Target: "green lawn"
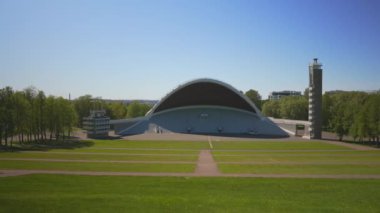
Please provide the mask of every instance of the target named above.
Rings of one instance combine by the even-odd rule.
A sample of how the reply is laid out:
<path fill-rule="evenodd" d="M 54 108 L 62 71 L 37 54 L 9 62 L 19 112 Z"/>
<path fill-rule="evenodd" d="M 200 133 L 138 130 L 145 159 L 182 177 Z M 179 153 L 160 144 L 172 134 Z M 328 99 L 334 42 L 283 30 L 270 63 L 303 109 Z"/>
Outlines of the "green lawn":
<path fill-rule="evenodd" d="M 196 162 L 198 158 L 198 154 L 159 154 L 131 153 L 89 153 L 91 154 L 83 153 L 61 153 L 47 152 L 39 153 L 41 152 L 36 153 L 32 152 L 20 152 L 18 153 L 1 153 L 0 158 L 24 158 L 47 159 L 57 159 L 80 160 L 118 160 L 123 161 L 121 160 L 128 161 L 191 161 Z"/>
<path fill-rule="evenodd" d="M 195 150 L 191 149 L 190 150 L 182 149 L 170 149 L 166 150 L 166 149 L 161 150 L 159 149 L 139 148 L 109 148 L 105 148 L 93 147 L 95 148 L 91 148 L 69 149 L 53 149 L 46 151 L 49 152 L 60 152 L 81 153 L 127 153 L 134 154 L 132 153 L 145 154 L 199 154 L 199 150 Z"/>
<path fill-rule="evenodd" d="M 251 178 L 151 177 L 85 176 L 67 175 L 27 175 L 14 177 L 0 177 L 0 212 L 207 212 L 380 212 L 380 180 L 352 179 L 323 179 Z M 44 150 L 44 152 L 0 152 L 0 169 L 52 170 L 75 171 L 145 172 L 169 172 L 190 173 L 194 172 L 200 149 L 209 149 L 209 142 L 147 141 L 93 140 L 70 144 L 38 145 L 22 147 L 27 150 Z M 346 147 L 319 142 L 257 141 L 236 142 L 212 142 L 214 147 L 212 152 L 220 170 L 225 173 L 270 174 L 380 174 L 380 151 L 357 151 Z M 77 160 L 128 161 L 149 161 L 149 163 L 76 162 L 51 162 L 15 160 L 18 158 Z M 190 163 L 177 164 L 173 163 L 161 164 L 156 161 L 185 161 Z M 286 165 L 280 163 L 314 163 L 311 165 Z M 241 162 L 241 164 L 224 164 L 220 162 Z M 243 164 L 248 162 L 257 164 Z M 333 164 L 322 164 L 326 162 Z"/>
<path fill-rule="evenodd" d="M 41 149 L 48 150 L 66 150 L 71 151 L 75 150 L 77 151 L 81 150 L 98 149 L 160 149 L 179 150 L 183 150 L 187 151 L 205 149 L 209 148 L 209 145 L 207 141 L 139 141 L 117 140 L 84 140 L 82 141 L 77 141 L 57 142 L 53 141 L 44 143 L 35 143 L 29 144 L 27 143 L 20 145 L 17 142 L 13 144 L 15 148 L 20 148 L 32 150 L 37 150 Z"/>
<path fill-rule="evenodd" d="M 75 171 L 98 171 L 121 172 L 182 172 L 189 173 L 193 172 L 195 168 L 195 164 L 159 164 L 153 162 L 148 164 L 140 163 L 100 163 L 88 162 L 84 163 L 80 162 L 54 162 L 32 161 L 22 161 L 0 160 L 0 169 L 14 169 L 37 170 L 52 170 Z"/>
<path fill-rule="evenodd" d="M 300 163 L 308 163 L 328 162 L 335 163 L 333 162 L 342 163 L 369 162 L 376 163 L 380 163 L 380 154 L 346 154 L 348 155 L 342 154 L 301 154 L 297 153 L 291 154 L 281 154 L 276 153 L 272 154 L 259 154 L 257 155 L 253 154 L 231 155 L 220 155 L 214 154 L 214 159 L 218 162 L 246 162 L 269 163 L 289 163 L 293 162 Z"/>
<path fill-rule="evenodd" d="M 327 156 L 332 155 L 344 155 L 348 156 L 357 155 L 357 156 L 364 155 L 380 155 L 380 149 L 378 150 L 367 150 L 363 151 L 355 150 L 315 150 L 311 149 L 307 150 L 253 150 L 248 149 L 244 150 L 212 150 L 213 155 L 248 155 L 267 156 L 265 155 L 282 156 L 288 155 L 295 156 L 302 156 L 325 155 Z"/>
<path fill-rule="evenodd" d="M 29 175 L 25 176 L 0 178 L 0 212 L 145 212 L 277 212 L 380 212 L 380 180 L 347 180 L 325 179 L 292 179 L 250 178 L 198 178 L 152 177 L 77 176 L 63 175 Z"/>
<path fill-rule="evenodd" d="M 51 148 L 43 144 L 37 144 L 37 148 L 45 147 L 44 152 L 0 152 L 0 159 L 10 158 L 10 160 L 0 160 L 0 169 L 30 169 L 86 171 L 115 171 L 138 172 L 193 172 L 199 155 L 199 149 L 209 149 L 208 142 L 159 141 L 136 141 L 114 140 L 93 140 L 87 141 L 54 144 Z M 213 143 L 214 148 L 212 152 L 221 172 L 226 173 L 282 174 L 380 174 L 380 151 L 359 151 L 328 143 L 312 141 L 238 141 L 219 141 Z M 152 163 L 122 163 L 100 162 L 55 162 L 33 161 L 16 161 L 17 158 L 49 159 L 76 160 L 125 161 L 146 161 Z M 191 164 L 160 164 L 155 161 L 185 161 Z M 291 163 L 308 163 L 314 165 L 291 165 Z M 223 164 L 223 162 L 234 162 L 238 164 Z"/>
<path fill-rule="evenodd" d="M 372 174 L 380 174 L 380 165 L 367 165 L 363 164 L 357 165 L 280 165 L 276 164 L 264 165 L 258 165 L 236 164 L 225 164 L 221 163 L 217 165 L 220 171 L 224 173 L 257 174 L 338 174 L 355 174 L 359 175 Z"/>
<path fill-rule="evenodd" d="M 352 149 L 345 147 L 337 145 L 320 142 L 312 141 L 220 141 L 216 142 L 212 142 L 214 150 L 352 150 Z"/>
<path fill-rule="evenodd" d="M 161 149 L 197 149 L 195 150 L 203 149 L 207 149 L 209 146 L 208 142 L 204 141 L 205 142 L 199 141 L 137 141 L 115 140 L 92 140 L 93 143 L 94 141 L 94 145 L 98 148 L 106 147 L 107 148 L 140 148 L 138 149 L 147 148 L 152 149 L 156 148 Z"/>

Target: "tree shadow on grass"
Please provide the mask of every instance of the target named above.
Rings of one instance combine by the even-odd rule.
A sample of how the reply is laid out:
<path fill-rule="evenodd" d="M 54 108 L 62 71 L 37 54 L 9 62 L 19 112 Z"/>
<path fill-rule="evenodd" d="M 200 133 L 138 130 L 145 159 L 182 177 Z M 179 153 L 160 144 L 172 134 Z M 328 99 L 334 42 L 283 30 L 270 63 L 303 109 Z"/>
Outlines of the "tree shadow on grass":
<path fill-rule="evenodd" d="M 1 146 L 0 149 L 2 151 L 18 152 L 21 151 L 48 151 L 54 149 L 58 149 L 71 150 L 80 148 L 84 148 L 93 146 L 95 143 L 91 140 L 70 140 L 58 141 L 52 140 L 54 141 L 34 142 L 29 142 L 21 144 L 17 142 L 14 143 L 14 146 L 10 147 L 11 146 L 4 147 L 6 146 Z"/>
<path fill-rule="evenodd" d="M 360 145 L 369 146 L 375 148 L 380 148 L 380 143 L 375 141 L 362 141 L 362 142 L 350 140 L 343 140 L 343 142 L 355 144 Z"/>
<path fill-rule="evenodd" d="M 328 139 L 330 138 L 326 139 L 324 138 L 320 140 L 330 141 L 341 142 L 351 144 L 366 146 L 374 148 L 380 149 L 380 144 L 379 142 L 367 141 L 362 141 L 362 142 L 346 139 L 341 140 L 337 139 Z"/>
<path fill-rule="evenodd" d="M 371 147 L 376 148 L 380 148 L 380 142 L 366 140 L 359 142 L 360 141 L 356 141 L 350 136 L 344 136 L 341 141 L 335 133 L 327 132 L 324 131 L 322 134 L 322 139 L 320 140 L 332 141 L 348 143 L 353 144 L 362 145 Z"/>

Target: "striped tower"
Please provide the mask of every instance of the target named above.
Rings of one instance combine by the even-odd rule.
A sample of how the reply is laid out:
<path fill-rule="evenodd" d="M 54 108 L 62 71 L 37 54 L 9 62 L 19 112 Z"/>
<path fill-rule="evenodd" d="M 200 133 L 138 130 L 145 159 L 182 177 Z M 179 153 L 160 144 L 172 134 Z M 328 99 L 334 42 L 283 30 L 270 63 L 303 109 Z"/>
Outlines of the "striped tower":
<path fill-rule="evenodd" d="M 318 62 L 318 58 L 314 58 L 314 60 L 309 66 L 309 116 L 308 118 L 311 123 L 309 128 L 310 134 L 310 139 L 321 139 L 322 127 L 322 68 L 322 64 Z"/>

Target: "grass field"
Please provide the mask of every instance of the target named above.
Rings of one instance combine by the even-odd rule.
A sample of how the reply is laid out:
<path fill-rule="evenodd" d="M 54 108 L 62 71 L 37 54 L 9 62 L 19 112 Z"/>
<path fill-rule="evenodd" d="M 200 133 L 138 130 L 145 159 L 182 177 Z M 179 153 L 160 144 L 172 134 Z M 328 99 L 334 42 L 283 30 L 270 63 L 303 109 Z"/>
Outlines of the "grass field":
<path fill-rule="evenodd" d="M 20 153 L 4 153 L 0 155 L 1 157 L 6 158 L 15 158 L 13 159 L 22 158 L 27 158 L 50 159 L 59 159 L 82 160 L 105 160 L 103 161 L 112 160 L 116 160 L 125 161 L 129 160 L 140 161 L 189 161 L 196 162 L 198 157 L 198 153 L 190 154 L 174 153 L 166 154 L 158 153 L 154 154 L 138 153 L 115 153 L 111 152 L 93 153 L 81 153 L 49 152 L 37 153 L 31 152 L 25 153 L 24 151 Z"/>
<path fill-rule="evenodd" d="M 223 162 L 245 162 L 268 163 L 289 163 L 294 162 L 298 163 L 305 162 L 303 163 L 311 162 L 309 163 L 326 162 L 346 163 L 365 162 L 380 162 L 380 152 L 376 154 L 375 153 L 371 154 L 370 153 L 366 154 L 360 152 L 355 154 L 342 153 L 334 154 L 331 153 L 327 154 L 303 153 L 283 154 L 276 153 L 260 154 L 249 154 L 245 153 L 229 155 L 222 155 L 214 154 L 215 160 Z"/>
<path fill-rule="evenodd" d="M 323 142 L 255 141 L 230 142 L 226 141 L 213 141 L 212 154 L 221 174 L 254 174 L 337 175 L 339 179 L 267 178 L 217 177 L 139 177 L 117 176 L 90 176 L 39 174 L 10 177 L 0 177 L 0 212 L 169 212 L 380 212 L 380 179 L 340 179 L 338 175 L 380 175 L 380 150 L 359 151 L 343 146 Z M 0 170 L 43 170 L 66 171 L 178 173 L 194 173 L 201 150 L 210 149 L 210 142 L 152 141 L 144 141 L 96 140 L 70 144 L 55 144 L 51 146 L 44 144 L 34 144 L 16 148 L 16 152 L 0 152 Z"/>
<path fill-rule="evenodd" d="M 253 174 L 317 174 L 322 175 L 329 174 L 341 175 L 343 174 L 360 175 L 367 174 L 365 175 L 376 174 L 380 174 L 380 164 L 376 165 L 322 165 L 275 165 L 249 165 L 233 164 L 235 165 L 227 164 L 219 164 L 219 169 L 224 173 L 236 173 L 240 174 L 244 173 Z"/>
<path fill-rule="evenodd" d="M 0 169 L 15 169 L 38 170 L 51 170 L 74 171 L 95 171 L 118 172 L 184 172 L 189 173 L 193 172 L 195 168 L 195 164 L 158 164 L 153 162 L 148 164 L 144 163 L 121 163 L 87 162 L 86 163 L 80 162 L 51 162 L 19 161 L 14 161 L 2 160 L 0 163 Z"/>
<path fill-rule="evenodd" d="M 30 175 L 24 176 L 2 178 L 0 186 L 0 212 L 149 212 L 378 212 L 380 208 L 380 186 L 380 180 L 352 180 L 314 179 L 228 178 L 202 178 L 158 177 L 115 177 L 103 176 L 99 177 L 87 176 L 47 175 Z"/>
<path fill-rule="evenodd" d="M 105 148 L 126 148 L 149 149 L 194 149 L 196 150 L 208 148 L 208 144 L 207 142 L 197 141 L 135 141 L 115 140 L 94 140 L 90 141 L 94 144 L 88 147 Z"/>
<path fill-rule="evenodd" d="M 218 142 L 213 142 L 214 150 L 253 150 L 251 151 L 259 150 L 350 150 L 349 148 L 341 146 L 320 142 L 313 141 L 309 141 L 306 143 L 303 141 L 264 141 L 257 141 L 253 142 L 245 141 L 222 141 Z"/>

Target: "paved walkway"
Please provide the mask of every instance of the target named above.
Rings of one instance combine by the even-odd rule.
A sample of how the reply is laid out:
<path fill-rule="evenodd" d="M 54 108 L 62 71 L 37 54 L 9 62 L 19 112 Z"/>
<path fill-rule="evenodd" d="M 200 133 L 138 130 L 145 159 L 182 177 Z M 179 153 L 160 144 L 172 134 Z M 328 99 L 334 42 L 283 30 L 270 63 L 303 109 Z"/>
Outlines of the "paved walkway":
<path fill-rule="evenodd" d="M 201 150 L 198 160 L 196 168 L 195 173 L 196 174 L 200 176 L 217 176 L 221 174 L 218 169 L 216 162 L 215 162 L 211 153 L 210 150 Z"/>

